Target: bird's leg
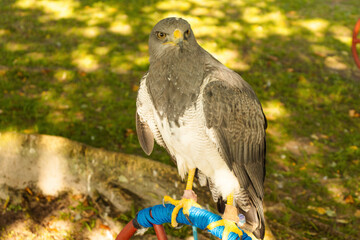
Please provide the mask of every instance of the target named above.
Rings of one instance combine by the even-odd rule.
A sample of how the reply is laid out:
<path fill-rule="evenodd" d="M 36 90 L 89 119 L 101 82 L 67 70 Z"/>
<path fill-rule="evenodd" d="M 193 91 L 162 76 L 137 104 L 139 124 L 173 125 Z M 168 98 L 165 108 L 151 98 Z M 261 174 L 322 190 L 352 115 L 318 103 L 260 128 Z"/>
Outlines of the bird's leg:
<path fill-rule="evenodd" d="M 165 196 L 164 199 L 165 202 L 169 202 L 173 205 L 175 206 L 175 207 L 172 213 L 171 220 L 171 225 L 175 228 L 178 224 L 176 220 L 176 218 L 180 209 L 183 208 L 183 213 L 187 215 L 189 215 L 189 211 L 192 206 L 194 206 L 200 208 L 202 207 L 200 205 L 196 203 L 197 199 L 197 195 L 195 193 L 192 189 L 192 187 L 196 168 L 189 170 L 187 183 L 186 186 L 183 196 L 181 200 L 175 200 L 173 199 L 169 196 Z"/>
<path fill-rule="evenodd" d="M 230 233 L 230 232 L 234 232 L 240 236 L 243 234 L 236 224 L 239 220 L 239 218 L 237 214 L 237 208 L 234 206 L 233 201 L 233 193 L 231 193 L 227 198 L 227 203 L 225 207 L 225 211 L 223 215 L 223 219 L 220 220 L 209 224 L 207 227 L 210 230 L 220 226 L 224 226 L 224 232 L 223 230 L 222 240 L 227 240 Z"/>
<path fill-rule="evenodd" d="M 223 216 L 222 215 L 223 219 L 225 219 L 230 220 L 235 222 L 239 222 L 238 212 L 236 206 L 235 207 L 233 203 L 234 199 L 233 194 L 232 192 L 227 198 L 227 204 L 225 206 L 225 210 Z"/>
<path fill-rule="evenodd" d="M 187 181 L 186 188 L 182 197 L 182 198 L 189 199 L 193 199 L 196 203 L 197 201 L 197 196 L 193 190 L 192 189 L 194 179 L 196 170 L 194 167 L 194 169 L 190 169 L 188 173 L 188 177 Z"/>

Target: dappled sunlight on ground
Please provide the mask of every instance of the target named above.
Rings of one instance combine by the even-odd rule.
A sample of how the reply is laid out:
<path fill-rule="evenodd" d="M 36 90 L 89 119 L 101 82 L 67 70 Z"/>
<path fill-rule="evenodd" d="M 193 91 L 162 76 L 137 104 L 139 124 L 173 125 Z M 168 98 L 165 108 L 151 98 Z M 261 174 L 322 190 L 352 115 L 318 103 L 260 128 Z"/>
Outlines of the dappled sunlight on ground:
<path fill-rule="evenodd" d="M 304 1 L 269 0 L 263 1 L 204 1 L 196 0 L 174 1 L 149 0 L 131 1 L 93 1 L 17 0 L 4 2 L 1 6 L 0 33 L 0 116 L 1 131 L 14 131 L 60 135 L 98 147 L 135 154 L 143 154 L 135 135 L 134 115 L 136 94 L 140 78 L 148 69 L 148 35 L 156 22 L 165 17 L 172 16 L 182 17 L 190 22 L 199 43 L 203 47 L 228 67 L 240 73 L 253 87 L 260 99 L 269 122 L 268 131 L 268 173 L 266 203 L 270 206 L 285 206 L 278 215 L 270 209 L 267 215 L 270 226 L 278 230 L 277 238 L 286 239 L 307 238 L 329 239 L 330 235 L 345 238 L 341 233 L 359 237 L 352 228 L 359 224 L 360 218 L 351 215 L 360 205 L 359 164 L 360 144 L 359 127 L 359 84 L 360 74 L 351 57 L 350 49 L 353 26 L 358 18 L 360 5 L 357 0 L 324 2 L 312 0 Z M 167 163 L 170 159 L 163 151 L 156 147 L 151 157 Z M 343 219 L 347 218 L 347 225 L 335 220 L 339 216 Z M 337 232 L 327 232 L 325 226 L 331 226 Z M 315 225 L 307 226 L 310 217 Z M 52 172 L 44 170 L 44 177 Z"/>
<path fill-rule="evenodd" d="M 351 46 L 352 36 L 352 31 L 350 27 L 343 26 L 334 24 L 329 29 L 329 30 L 335 39 L 349 46 L 349 47 Z"/>
<path fill-rule="evenodd" d="M 329 25 L 329 22 L 323 19 L 320 19 L 318 18 L 316 19 L 300 20 L 295 22 L 295 24 L 300 26 L 308 30 L 320 41 L 323 36 L 324 38 L 324 34 Z"/>
<path fill-rule="evenodd" d="M 343 70 L 347 69 L 347 65 L 346 64 L 342 62 L 340 58 L 336 56 L 332 56 L 334 57 L 327 57 L 324 62 L 327 67 L 337 70 Z"/>
<path fill-rule="evenodd" d="M 73 62 L 76 67 L 86 72 L 91 72 L 99 69 L 98 58 L 92 54 L 86 53 L 86 50 L 75 50 L 72 54 Z"/>
<path fill-rule="evenodd" d="M 32 239 L 36 240 L 45 239 L 114 239 L 123 226 L 119 221 L 116 222 L 107 217 L 102 216 L 98 213 L 99 207 L 92 202 L 89 203 L 87 199 L 81 195 L 63 194 L 59 197 L 55 197 L 45 196 L 28 188 L 23 190 L 21 198 L 25 201 L 15 209 L 14 205 L 10 205 L 9 209 L 2 217 L 8 219 L 8 222 L 1 226 L 0 238 L 9 240 L 16 239 Z"/>
<path fill-rule="evenodd" d="M 19 51 L 23 51 L 29 49 L 29 45 L 25 44 L 17 43 L 10 43 L 12 42 L 5 44 L 5 49 L 12 52 Z"/>
<path fill-rule="evenodd" d="M 263 104 L 263 109 L 266 116 L 268 120 L 275 120 L 281 117 L 285 117 L 288 116 L 288 115 L 284 106 L 284 104 L 277 100 L 271 100 L 273 101 L 268 101 L 264 103 Z"/>
<path fill-rule="evenodd" d="M 75 36 L 91 38 L 99 37 L 108 33 L 131 37 L 138 34 L 140 30 L 149 32 L 152 25 L 162 18 L 170 16 L 177 16 L 186 18 L 193 26 L 194 31 L 207 50 L 213 53 L 228 66 L 239 71 L 247 71 L 253 62 L 238 63 L 240 58 L 237 51 L 231 50 L 239 47 L 239 42 L 245 41 L 244 36 L 250 36 L 251 40 L 263 39 L 273 35 L 286 37 L 304 32 L 309 32 L 305 36 L 310 41 L 324 41 L 325 34 L 332 34 L 335 39 L 347 45 L 351 43 L 351 31 L 346 27 L 339 25 L 332 25 L 328 20 L 320 18 L 302 19 L 296 11 L 284 12 L 270 1 L 251 4 L 247 4 L 242 1 L 233 2 L 229 1 L 210 1 L 204 5 L 194 1 L 148 1 L 149 5 L 141 6 L 137 11 L 143 15 L 134 22 L 133 17 L 129 17 L 124 9 L 120 9 L 113 5 L 105 2 L 101 2 L 83 7 L 76 1 L 70 0 L 61 3 L 54 1 L 19 0 L 13 5 L 22 9 L 40 9 L 45 13 L 39 17 L 39 21 L 44 23 L 64 19 L 75 19 L 83 24 L 79 26 L 74 26 L 66 30 L 69 37 Z M 102 61 L 96 53 L 80 53 L 75 49 L 71 59 L 75 66 L 85 71 L 94 71 L 104 66 L 98 64 Z M 8 48 L 14 51 L 28 48 L 20 43 L 9 43 Z M 131 71 L 125 62 L 122 66 L 113 68 L 116 73 Z M 145 60 L 135 64 L 141 67 L 145 66 Z M 342 70 L 347 65 L 342 65 L 334 69 Z M 215 40 L 216 45 L 209 44 L 211 38 Z M 138 24 L 139 20 L 146 21 L 146 25 Z M 334 64 L 324 61 L 331 69 Z M 125 57 L 120 62 L 128 61 Z M 234 10 L 241 6 L 241 10 Z M 144 29 L 138 29 L 139 25 Z"/>
<path fill-rule="evenodd" d="M 74 12 L 75 8 L 79 6 L 78 2 L 73 0 L 66 0 L 59 2 L 60 1 L 55 1 L 39 0 L 41 1 L 33 0 L 18 0 L 13 6 L 25 9 L 39 9 L 43 10 L 46 14 L 49 20 L 56 20 L 64 18 L 69 18 L 74 16 Z"/>

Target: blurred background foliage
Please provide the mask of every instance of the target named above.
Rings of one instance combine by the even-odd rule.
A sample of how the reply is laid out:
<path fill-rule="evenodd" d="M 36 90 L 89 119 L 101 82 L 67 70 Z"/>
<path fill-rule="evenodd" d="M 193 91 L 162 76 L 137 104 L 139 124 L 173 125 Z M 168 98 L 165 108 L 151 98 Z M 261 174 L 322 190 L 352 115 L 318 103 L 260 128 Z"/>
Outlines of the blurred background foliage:
<path fill-rule="evenodd" d="M 359 237 L 360 207 L 360 70 L 355 67 L 350 52 L 352 30 L 360 14 L 360 2 L 356 0 L 244 0 L 202 1 L 198 0 L 168 1 L 145 0 L 135 1 L 112 0 L 106 1 L 82 0 L 0 0 L 0 131 L 59 135 L 97 147 L 145 156 L 138 143 L 135 131 L 135 101 L 140 78 L 148 69 L 147 39 L 152 27 L 161 19 L 170 16 L 182 17 L 189 21 L 200 44 L 228 67 L 240 73 L 253 87 L 262 103 L 269 122 L 266 192 L 267 220 L 278 239 L 349 239 Z M 149 158 L 171 164 L 165 151 L 157 147 Z"/>

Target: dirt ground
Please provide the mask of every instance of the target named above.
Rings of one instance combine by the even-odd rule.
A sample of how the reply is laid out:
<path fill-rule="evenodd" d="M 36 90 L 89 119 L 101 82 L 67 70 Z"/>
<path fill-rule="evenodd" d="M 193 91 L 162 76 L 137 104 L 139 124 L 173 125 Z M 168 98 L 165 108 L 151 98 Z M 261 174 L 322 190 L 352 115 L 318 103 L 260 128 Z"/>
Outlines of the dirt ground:
<path fill-rule="evenodd" d="M 90 200 L 88 197 L 81 195 L 73 195 L 69 193 L 63 193 L 56 197 L 47 197 L 32 191 L 29 187 L 14 195 L 15 202 L 10 199 L 2 202 L 2 211 L 0 214 L 0 235 L 1 239 L 112 239 L 116 237 L 117 233 L 123 225 L 109 217 L 106 210 L 108 208 L 100 198 L 98 202 Z"/>
<path fill-rule="evenodd" d="M 99 239 L 106 240 L 115 239 L 117 235 L 123 227 L 131 218 L 134 213 L 121 213 L 117 211 L 102 197 L 95 199 L 82 195 L 75 195 L 68 192 L 65 192 L 56 197 L 44 196 L 29 188 L 21 190 L 13 191 L 11 195 L 12 197 L 5 200 L 0 200 L 1 211 L 0 214 L 0 240 L 30 239 L 34 240 L 53 239 L 58 240 L 62 239 L 67 240 L 92 240 Z M 153 240 L 157 239 L 154 234 L 153 230 L 149 230 L 144 236 L 135 236 L 131 239 L 138 239 Z M 185 239 L 190 240 L 194 238 L 190 237 L 182 238 L 169 236 L 167 237 L 171 240 Z M 199 239 L 202 240 L 211 239 L 200 234 Z"/>

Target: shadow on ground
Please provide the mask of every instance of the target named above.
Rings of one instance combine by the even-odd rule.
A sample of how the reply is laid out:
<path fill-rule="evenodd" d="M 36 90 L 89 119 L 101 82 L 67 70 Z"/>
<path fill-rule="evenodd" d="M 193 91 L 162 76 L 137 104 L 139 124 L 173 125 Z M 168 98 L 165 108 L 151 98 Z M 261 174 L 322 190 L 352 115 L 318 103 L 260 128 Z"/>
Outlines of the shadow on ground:
<path fill-rule="evenodd" d="M 279 239 L 339 239 L 359 237 L 358 227 L 360 215 L 359 177 L 360 133 L 359 111 L 360 72 L 355 66 L 350 55 L 351 31 L 357 20 L 360 6 L 358 0 L 340 1 L 287 1 L 283 0 L 267 1 L 150 1 L 67 1 L 3 0 L 0 6 L 0 125 L 1 131 L 12 131 L 58 135 L 105 149 L 143 155 L 134 133 L 135 98 L 139 80 L 148 68 L 147 35 L 157 21 L 167 16 L 182 16 L 191 23 L 200 44 L 225 64 L 238 72 L 253 86 L 259 97 L 269 120 L 268 139 L 269 144 L 266 199 L 268 223 Z M 151 158 L 170 164 L 169 157 L 162 149 L 156 148 Z"/>

